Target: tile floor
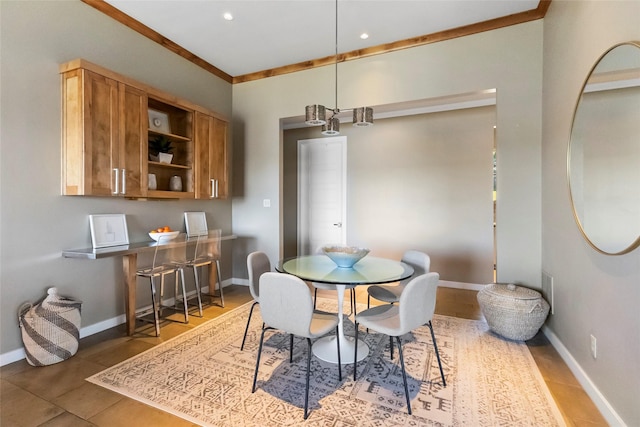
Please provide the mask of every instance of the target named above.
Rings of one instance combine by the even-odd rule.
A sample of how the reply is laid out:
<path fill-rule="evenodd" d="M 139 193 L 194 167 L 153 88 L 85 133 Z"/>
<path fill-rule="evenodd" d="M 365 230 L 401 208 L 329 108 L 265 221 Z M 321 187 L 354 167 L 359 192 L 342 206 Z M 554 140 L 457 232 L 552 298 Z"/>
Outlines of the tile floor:
<path fill-rule="evenodd" d="M 219 308 L 216 300 L 205 309 L 204 318 L 191 317 L 189 325 L 175 322 L 163 322 L 160 339 L 155 337 L 151 325 L 141 324 L 133 338 L 126 336 L 122 325 L 82 339 L 77 354 L 65 362 L 45 367 L 36 368 L 29 365 L 23 360 L 0 368 L 0 427 L 25 426 L 101 426 L 116 427 L 155 426 L 193 426 L 191 423 L 85 381 L 87 377 L 149 348 L 251 300 L 250 294 L 247 287 L 234 285 L 225 288 L 225 309 Z M 568 426 L 606 426 L 607 424 L 561 358 L 545 337 L 540 333 L 527 343 L 536 362 L 550 390 L 566 420 Z M 436 312 L 440 314 L 478 320 L 482 316 L 477 303 L 475 291 L 446 288 L 440 288 L 438 292 Z M 358 302 L 366 302 L 366 289 L 358 289 Z M 320 295 L 331 291 L 319 291 Z"/>

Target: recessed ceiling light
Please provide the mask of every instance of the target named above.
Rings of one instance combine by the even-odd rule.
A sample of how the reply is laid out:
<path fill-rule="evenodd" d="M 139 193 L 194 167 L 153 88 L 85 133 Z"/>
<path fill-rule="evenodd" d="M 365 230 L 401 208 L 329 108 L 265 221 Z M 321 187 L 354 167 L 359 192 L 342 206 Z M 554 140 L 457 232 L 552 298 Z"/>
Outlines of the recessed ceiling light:
<path fill-rule="evenodd" d="M 232 21 L 234 19 L 232 14 L 229 12 L 225 12 L 223 16 L 225 20 L 230 21 Z"/>
<path fill-rule="evenodd" d="M 368 39 L 369 35 L 366 33 L 362 33 L 360 36 L 361 40 L 362 38 L 363 40 Z"/>

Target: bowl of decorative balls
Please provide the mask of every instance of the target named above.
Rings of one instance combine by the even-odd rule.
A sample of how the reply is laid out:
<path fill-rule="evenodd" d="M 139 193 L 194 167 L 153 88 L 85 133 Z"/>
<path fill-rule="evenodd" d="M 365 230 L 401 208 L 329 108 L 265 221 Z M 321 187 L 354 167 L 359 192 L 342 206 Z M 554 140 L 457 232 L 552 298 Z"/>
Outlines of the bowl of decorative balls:
<path fill-rule="evenodd" d="M 160 238 L 164 242 L 175 239 L 178 235 L 180 231 L 172 231 L 169 226 L 163 226 L 165 227 L 160 227 L 156 229 L 149 232 L 149 236 L 156 241 L 160 241 Z"/>

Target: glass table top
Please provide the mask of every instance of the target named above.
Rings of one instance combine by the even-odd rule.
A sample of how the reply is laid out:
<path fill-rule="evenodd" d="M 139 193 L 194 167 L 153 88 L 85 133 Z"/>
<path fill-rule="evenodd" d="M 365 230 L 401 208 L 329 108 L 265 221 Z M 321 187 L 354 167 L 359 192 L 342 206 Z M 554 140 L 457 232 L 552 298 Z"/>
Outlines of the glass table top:
<path fill-rule="evenodd" d="M 277 271 L 294 275 L 304 280 L 323 283 L 336 284 L 379 284 L 399 281 L 412 276 L 414 272 L 412 267 L 402 262 L 390 259 L 367 256 L 360 260 L 351 268 L 340 268 L 329 258 L 325 255 L 311 255 L 281 260 L 276 267 Z"/>

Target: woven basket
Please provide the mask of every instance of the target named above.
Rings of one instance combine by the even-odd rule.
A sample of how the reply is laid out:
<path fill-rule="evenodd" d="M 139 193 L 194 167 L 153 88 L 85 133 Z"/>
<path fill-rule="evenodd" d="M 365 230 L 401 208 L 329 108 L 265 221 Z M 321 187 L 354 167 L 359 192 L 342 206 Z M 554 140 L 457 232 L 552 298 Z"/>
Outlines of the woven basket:
<path fill-rule="evenodd" d="M 481 309 L 491 330 L 504 337 L 512 340 L 523 341 L 533 338 L 545 321 L 549 311 L 549 305 L 537 291 L 520 286 L 500 284 L 490 284 L 478 293 L 477 298 Z"/>
<path fill-rule="evenodd" d="M 19 323 L 27 361 L 31 366 L 45 366 L 60 362 L 69 358 L 77 352 L 79 340 L 79 332 L 81 321 L 80 311 L 82 303 L 58 295 L 55 288 L 50 288 L 46 297 L 42 302 L 34 306 L 30 303 L 23 304 L 18 311 Z"/>

